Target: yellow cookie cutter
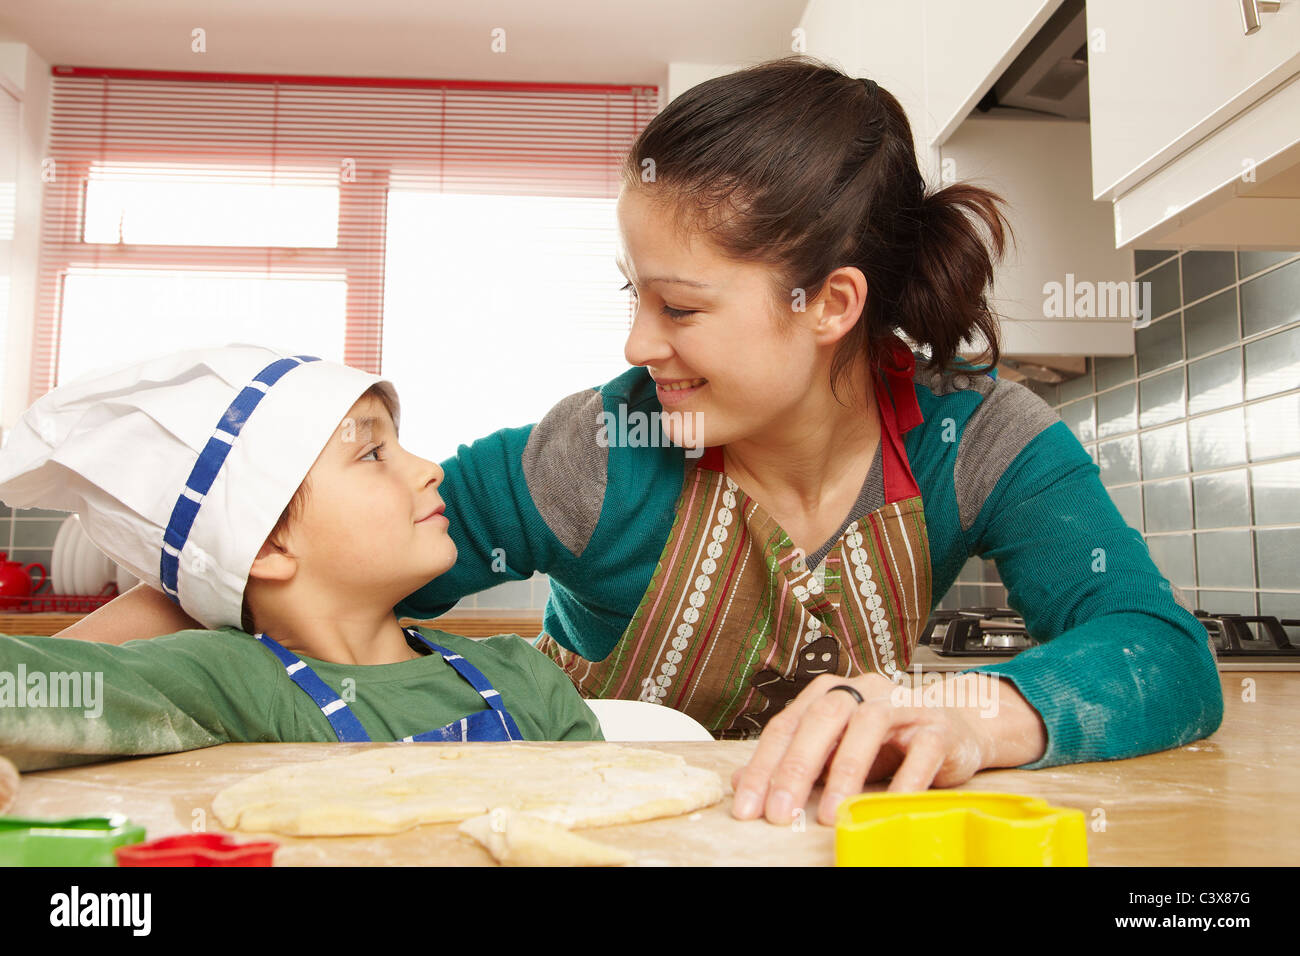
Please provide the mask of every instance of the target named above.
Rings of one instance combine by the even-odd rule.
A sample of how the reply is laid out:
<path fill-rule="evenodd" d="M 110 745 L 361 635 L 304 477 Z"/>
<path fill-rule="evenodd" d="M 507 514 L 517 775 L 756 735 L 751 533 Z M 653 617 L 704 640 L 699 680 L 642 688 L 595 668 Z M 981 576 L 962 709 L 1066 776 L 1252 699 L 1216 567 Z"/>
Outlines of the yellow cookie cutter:
<path fill-rule="evenodd" d="M 1087 846 L 1084 814 L 1078 809 L 1051 806 L 1041 798 L 1017 794 L 974 791 L 933 790 L 916 793 L 868 793 L 845 799 L 837 808 L 835 846 L 836 866 L 1087 866 Z"/>

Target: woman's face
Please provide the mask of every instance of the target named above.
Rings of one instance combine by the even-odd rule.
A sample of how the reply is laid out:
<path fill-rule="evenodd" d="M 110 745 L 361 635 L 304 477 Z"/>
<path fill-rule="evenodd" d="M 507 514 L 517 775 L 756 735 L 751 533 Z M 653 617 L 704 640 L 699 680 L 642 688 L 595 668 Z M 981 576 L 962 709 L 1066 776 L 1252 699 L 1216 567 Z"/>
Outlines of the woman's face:
<path fill-rule="evenodd" d="M 658 385 L 657 394 L 665 412 L 685 412 L 697 417 L 699 441 L 683 442 L 675 416 L 668 416 L 664 428 L 677 444 L 725 445 L 754 435 L 771 433 L 773 424 L 792 417 L 825 372 L 818 372 L 819 344 L 811 329 L 812 311 L 793 311 L 794 298 L 774 303 L 769 267 L 726 259 L 704 238 L 679 238 L 667 210 L 648 199 L 643 189 L 622 190 L 617 205 L 621 244 L 619 264 L 637 297 L 634 322 L 624 350 L 629 364 L 646 367 Z M 782 324 L 775 315 L 785 308 L 790 321 Z"/>

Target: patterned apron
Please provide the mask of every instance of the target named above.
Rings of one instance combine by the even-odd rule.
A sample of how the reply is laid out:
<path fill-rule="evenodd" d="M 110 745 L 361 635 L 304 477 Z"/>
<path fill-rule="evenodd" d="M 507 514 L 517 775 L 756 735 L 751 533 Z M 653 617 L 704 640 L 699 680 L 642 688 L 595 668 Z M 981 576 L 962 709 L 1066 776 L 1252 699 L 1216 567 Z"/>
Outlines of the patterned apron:
<path fill-rule="evenodd" d="M 476 712 L 442 727 L 402 738 L 402 742 L 491 741 L 523 740 L 522 735 L 514 720 L 502 704 L 500 695 L 481 672 L 461 656 L 428 640 L 416 629 L 408 627 L 402 631 L 420 640 L 442 656 L 480 695 L 489 706 L 488 710 Z M 262 632 L 255 637 L 271 650 L 285 667 L 287 675 L 314 700 L 326 717 L 340 742 L 369 741 L 370 737 L 343 700 L 299 657 Z"/>
<path fill-rule="evenodd" d="M 909 667 L 913 650 L 931 610 L 930 558 L 923 503 L 903 447 L 902 434 L 922 421 L 912 382 L 915 358 L 898 339 L 879 359 L 874 380 L 880 415 L 885 505 L 873 512 L 855 517 L 818 568 L 809 568 L 784 530 L 723 471 L 722 447 L 708 448 L 686 475 L 670 533 L 650 583 L 624 635 L 604 661 L 590 662 L 563 648 L 545 633 L 537 646 L 563 668 L 584 698 L 638 699 L 665 704 L 690 715 L 720 739 L 750 739 L 813 678 L 826 672 L 848 677 L 871 672 L 890 678 Z"/>

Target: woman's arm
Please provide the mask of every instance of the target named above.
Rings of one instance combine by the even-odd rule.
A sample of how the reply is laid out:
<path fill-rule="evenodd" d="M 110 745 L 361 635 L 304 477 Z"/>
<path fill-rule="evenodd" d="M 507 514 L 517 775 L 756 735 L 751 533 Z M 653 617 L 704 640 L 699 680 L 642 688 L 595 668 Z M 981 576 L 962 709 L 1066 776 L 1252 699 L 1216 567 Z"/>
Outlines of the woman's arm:
<path fill-rule="evenodd" d="M 773 824 L 789 825 L 793 808 L 802 807 L 817 774 L 831 755 L 818 820 L 832 825 L 839 800 L 890 774 L 890 792 L 960 785 L 984 767 L 1033 768 L 1132 757 L 1178 746 L 1213 733 L 1223 721 L 1222 688 L 1206 629 L 1176 598 L 1171 585 L 1154 565 L 1142 536 L 1126 524 L 1099 479 L 1099 469 L 1059 417 L 1023 386 L 962 375 L 967 384 L 952 387 L 938 376 L 918 388 L 925 423 L 907 436 L 908 452 L 923 491 L 937 594 L 943 592 L 972 553 L 995 561 L 1008 592 L 1007 604 L 1022 613 L 1029 634 L 1046 643 L 1023 650 L 1009 660 L 947 675 L 941 684 L 904 688 L 873 672 L 851 678 L 820 674 L 767 723 L 750 763 L 733 774 L 734 814 L 744 820 L 761 813 Z M 965 419 L 959 443 L 950 438 L 950 427 Z M 831 693 L 843 684 L 853 693 Z"/>
<path fill-rule="evenodd" d="M 203 629 L 203 625 L 194 620 L 164 594 L 142 582 L 57 634 L 61 638 L 70 638 L 109 644 L 121 644 L 130 640 L 155 637 L 192 629 Z"/>
<path fill-rule="evenodd" d="M 1013 682 L 1004 677 L 994 676 L 998 683 L 992 694 L 996 704 L 991 715 L 980 713 L 979 720 L 985 722 L 985 743 L 981 769 L 1014 768 L 1040 760 L 1045 755 L 1048 737 L 1046 725 L 1040 713 L 1023 696 Z M 965 700 L 981 701 L 979 679 L 971 671 L 946 675 L 949 682 L 965 684 Z M 954 694 L 955 699 L 962 699 Z"/>
<path fill-rule="evenodd" d="M 445 478 L 437 489 L 446 506 L 445 513 L 449 523 L 448 532 L 458 551 L 454 566 L 398 603 L 395 614 L 420 619 L 436 618 L 449 611 L 462 597 L 510 581 L 524 580 L 547 567 L 549 552 L 558 542 L 544 524 L 532 500 L 523 470 L 522 457 L 534 425 L 500 430 L 459 448 L 456 455 L 440 463 Z"/>
<path fill-rule="evenodd" d="M 970 553 L 994 560 L 1008 592 L 1008 603 L 1023 615 L 1028 632 L 1045 642 L 1008 660 L 973 669 L 1008 679 L 1041 715 L 1049 733 L 1043 756 L 1021 766 L 1031 769 L 1086 761 L 1120 759 L 1172 748 L 1209 735 L 1220 726 L 1223 712 L 1222 689 L 1205 627 L 1175 599 L 1171 585 L 1154 564 L 1140 532 L 1128 527 L 1099 479 L 1098 468 L 1066 426 L 1058 421 L 1040 434 L 1012 461 L 966 535 Z"/>
<path fill-rule="evenodd" d="M 600 522 L 611 517 L 605 510 L 612 448 L 620 442 L 617 434 L 602 439 L 602 413 L 628 399 L 628 389 L 637 383 L 653 399 L 653 381 L 638 367 L 600 388 L 583 389 L 559 401 L 537 424 L 504 429 L 459 448 L 456 455 L 440 464 L 446 476 L 439 490 L 447 505 L 449 532 L 459 551 L 455 567 L 402 600 L 395 609 L 399 616 L 435 617 L 449 610 L 461 597 L 507 581 L 526 579 L 537 571 L 551 574 L 554 580 L 570 579 L 577 588 L 591 579 L 581 559 L 599 549 L 592 543 Z M 596 607 L 609 607 L 610 581 L 598 573 Z M 620 512 L 636 506 L 636 501 L 619 501 Z M 621 635 L 625 620 L 609 641 Z M 627 534 L 627 526 L 620 526 L 617 533 Z M 671 521 L 671 502 L 666 509 Z"/>

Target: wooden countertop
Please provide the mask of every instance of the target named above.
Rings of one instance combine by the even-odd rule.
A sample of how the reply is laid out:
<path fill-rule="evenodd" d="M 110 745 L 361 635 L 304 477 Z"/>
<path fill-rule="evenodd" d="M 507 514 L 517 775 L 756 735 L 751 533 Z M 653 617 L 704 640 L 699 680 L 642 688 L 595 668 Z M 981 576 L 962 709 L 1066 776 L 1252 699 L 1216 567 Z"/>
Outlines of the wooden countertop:
<path fill-rule="evenodd" d="M 1300 677 L 1288 673 L 1224 674 L 1225 720 L 1215 736 L 1174 750 L 1121 761 L 1063 766 L 1034 771 L 1000 770 L 979 773 L 960 789 L 1023 793 L 1082 810 L 1089 823 L 1090 865 L 1293 865 L 1300 856 L 1300 832 L 1294 797 L 1300 786 Z M 203 818 L 209 831 L 222 832 L 210 808 L 214 793 L 244 776 L 283 763 L 336 756 L 375 746 L 498 746 L 493 744 L 229 744 L 202 750 L 25 774 L 13 815 L 52 817 L 120 812 L 146 827 L 150 839 L 192 831 L 195 818 Z M 632 825 L 584 830 L 585 835 L 632 851 L 643 865 L 833 865 L 833 828 L 817 825 L 813 810 L 803 829 L 732 818 L 730 795 L 719 804 L 695 814 Z M 455 833 L 455 824 L 440 824 L 388 836 L 301 838 L 278 837 L 277 865 L 494 865 L 489 855 L 475 843 Z M 626 745 L 678 753 L 694 765 L 719 771 L 728 787 L 732 771 L 746 762 L 757 742 L 630 743 Z M 1253 681 L 1254 701 L 1243 701 L 1243 681 Z M 579 743 L 550 743 L 549 747 L 583 746 Z M 808 804 L 815 809 L 818 790 Z"/>

